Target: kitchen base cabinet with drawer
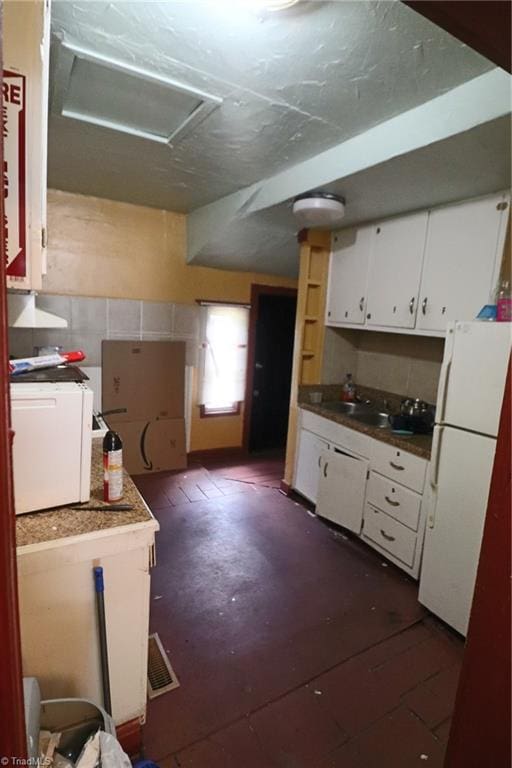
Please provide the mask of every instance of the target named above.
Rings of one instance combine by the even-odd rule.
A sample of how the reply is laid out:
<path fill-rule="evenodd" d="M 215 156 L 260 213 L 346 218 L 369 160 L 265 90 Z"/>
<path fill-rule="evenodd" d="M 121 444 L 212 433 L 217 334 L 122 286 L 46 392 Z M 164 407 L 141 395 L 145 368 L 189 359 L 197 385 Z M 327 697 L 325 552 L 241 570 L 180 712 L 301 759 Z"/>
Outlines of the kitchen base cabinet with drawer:
<path fill-rule="evenodd" d="M 406 567 L 406 569 L 413 569 L 416 558 L 416 551 L 418 547 L 418 536 L 408 528 L 378 509 L 367 503 L 364 512 L 364 523 L 362 538 L 375 548 L 391 559 L 400 567 Z"/>
<path fill-rule="evenodd" d="M 421 495 L 371 470 L 368 480 L 366 499 L 372 505 L 382 510 L 388 515 L 414 531 L 418 530 L 420 518 L 422 499 Z"/>
<path fill-rule="evenodd" d="M 338 524 L 362 537 L 364 541 L 414 578 L 418 578 L 423 548 L 427 504 L 424 495 L 425 480 L 428 463 L 425 459 L 301 408 L 299 426 L 295 474 L 292 487 L 315 503 L 317 515 Z"/>

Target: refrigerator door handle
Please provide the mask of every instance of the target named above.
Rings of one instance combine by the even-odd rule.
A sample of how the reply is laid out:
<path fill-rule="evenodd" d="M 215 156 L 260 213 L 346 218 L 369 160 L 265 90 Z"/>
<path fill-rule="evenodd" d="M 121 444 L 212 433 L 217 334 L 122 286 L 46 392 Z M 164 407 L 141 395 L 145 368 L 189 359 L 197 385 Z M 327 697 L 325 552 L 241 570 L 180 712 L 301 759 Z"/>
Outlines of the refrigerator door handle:
<path fill-rule="evenodd" d="M 438 392 L 438 406 L 436 414 L 436 421 L 440 423 L 443 422 L 445 414 L 448 384 L 451 366 L 451 358 L 442 364 Z"/>
<path fill-rule="evenodd" d="M 437 425 L 434 430 L 430 468 L 430 484 L 432 488 L 436 489 L 438 484 L 439 463 L 441 442 L 442 435 L 444 428 Z"/>

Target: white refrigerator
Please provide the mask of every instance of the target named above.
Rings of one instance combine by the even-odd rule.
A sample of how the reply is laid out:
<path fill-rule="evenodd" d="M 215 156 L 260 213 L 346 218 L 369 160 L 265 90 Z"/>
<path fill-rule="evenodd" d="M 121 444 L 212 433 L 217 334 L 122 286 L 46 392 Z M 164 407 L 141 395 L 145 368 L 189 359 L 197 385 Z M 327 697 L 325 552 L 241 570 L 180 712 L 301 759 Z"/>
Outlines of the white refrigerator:
<path fill-rule="evenodd" d="M 509 323 L 474 322 L 454 322 L 448 326 L 438 393 L 430 470 L 430 497 L 418 599 L 434 613 L 462 634 L 466 635 L 474 589 L 486 512 L 512 335 Z"/>

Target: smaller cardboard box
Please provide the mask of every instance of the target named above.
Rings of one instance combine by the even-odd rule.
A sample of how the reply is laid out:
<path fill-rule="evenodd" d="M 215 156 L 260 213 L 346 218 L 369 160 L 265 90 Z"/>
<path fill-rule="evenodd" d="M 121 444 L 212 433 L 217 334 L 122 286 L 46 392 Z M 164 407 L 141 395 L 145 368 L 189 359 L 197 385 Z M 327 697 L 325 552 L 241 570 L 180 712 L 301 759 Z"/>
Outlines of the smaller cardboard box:
<path fill-rule="evenodd" d="M 143 420 L 131 422 L 119 422 L 112 426 L 120 436 L 123 443 L 123 464 L 129 474 L 146 474 L 168 470 L 184 469 L 187 465 L 185 430 L 185 423 L 183 418 L 178 419 L 165 419 Z"/>

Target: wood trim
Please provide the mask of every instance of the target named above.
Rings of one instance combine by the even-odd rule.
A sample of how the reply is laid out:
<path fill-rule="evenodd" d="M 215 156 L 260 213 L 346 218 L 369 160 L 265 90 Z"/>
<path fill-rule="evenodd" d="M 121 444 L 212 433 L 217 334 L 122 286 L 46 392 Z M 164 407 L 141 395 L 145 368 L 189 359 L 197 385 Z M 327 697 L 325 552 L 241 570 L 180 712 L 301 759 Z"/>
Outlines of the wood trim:
<path fill-rule="evenodd" d="M 331 243 L 331 230 L 307 229 L 301 229 L 297 236 L 298 242 L 301 244 L 305 243 L 311 246 L 315 247 L 328 248 L 330 251 Z"/>
<path fill-rule="evenodd" d="M 229 306 L 244 307 L 249 308 L 249 302 L 239 302 L 223 300 L 195 299 L 195 302 L 201 306 L 207 306 L 211 305 L 216 306 Z"/>
<path fill-rule="evenodd" d="M 504 767 L 512 765 L 510 732 L 511 712 L 510 686 L 511 672 L 511 509 L 512 505 L 511 480 L 512 367 L 509 363 L 509 368 L 501 416 L 488 505 L 474 595 L 461 673 L 444 768 L 482 768 L 482 766 Z"/>
<path fill-rule="evenodd" d="M 297 289 L 259 284 L 251 284 L 251 293 L 248 338 L 247 372 L 244 403 L 245 403 L 243 422 L 243 427 L 242 444 L 245 451 L 249 451 L 250 429 L 253 400 L 255 353 L 256 338 L 259 307 L 259 300 L 262 295 L 285 296 L 293 297 L 297 296 Z"/>
<path fill-rule="evenodd" d="M 199 405 L 200 418 L 208 418 L 227 417 L 240 415 L 241 411 L 241 402 L 239 401 L 235 403 L 234 402 L 232 410 L 207 411 L 207 407 L 203 404 Z"/>
<path fill-rule="evenodd" d="M 137 718 L 117 726 L 116 727 L 116 736 L 126 754 L 131 758 L 136 758 L 141 754 L 143 745 L 142 736 L 142 726 L 139 718 Z"/>
<path fill-rule="evenodd" d="M 228 447 L 216 448 L 192 451 L 188 453 L 187 457 L 189 462 L 199 462 L 219 459 L 220 460 L 231 457 L 235 458 L 237 457 L 244 458 L 247 456 L 247 452 L 243 446 L 232 446 Z"/>
<path fill-rule="evenodd" d="M 511 5 L 510 0 L 437 0 L 404 0 L 405 4 L 472 48 L 508 72 L 512 72 L 511 61 Z"/>
<path fill-rule="evenodd" d="M 14 435 L 10 427 L 9 377 L 7 373 L 8 345 L 7 325 L 5 229 L 3 198 L 0 194 L 0 364 L 3 370 L 0 383 L 0 589 L 0 657 L 4 660 L 1 667 L 0 726 L 0 756 L 26 759 L 26 743 L 23 694 L 18 602 L 14 504 L 12 470 L 12 441 Z M 0 0 L 0 86 L 3 68 L 1 43 L 3 30 Z M 0 167 L 3 167 L 3 136 L 0 136 Z M 3 107 L 0 87 L 0 108 Z"/>
<path fill-rule="evenodd" d="M 325 331 L 325 313 L 330 252 L 331 232 L 323 230 L 304 230 L 300 247 L 300 267 L 295 334 L 290 407 L 285 466 L 284 483 L 291 485 L 294 471 L 298 413 L 297 400 L 299 384 L 321 384 Z M 311 337 L 308 341 L 307 352 L 304 346 L 307 331 Z"/>
<path fill-rule="evenodd" d="M 282 479 L 280 483 L 280 492 L 287 496 L 291 494 L 291 488 L 290 484 L 283 479 Z"/>

